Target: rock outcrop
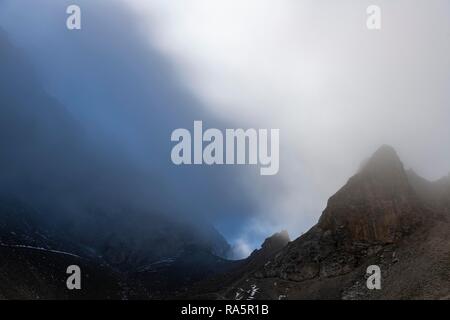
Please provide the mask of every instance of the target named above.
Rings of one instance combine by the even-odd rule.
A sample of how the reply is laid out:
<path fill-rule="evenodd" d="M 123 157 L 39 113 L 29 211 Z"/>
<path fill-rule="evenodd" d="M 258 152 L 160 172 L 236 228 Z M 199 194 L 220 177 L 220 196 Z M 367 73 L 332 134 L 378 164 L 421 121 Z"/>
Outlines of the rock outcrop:
<path fill-rule="evenodd" d="M 409 181 L 403 166 L 394 149 L 388 146 L 382 146 L 367 162 L 358 173 L 349 180 L 345 186 L 329 199 L 328 204 L 319 221 L 318 227 L 326 231 L 336 232 L 340 230 L 345 231 L 352 241 L 363 241 L 370 242 L 391 243 L 412 231 L 416 226 L 425 220 L 432 213 L 425 208 Z"/>
<path fill-rule="evenodd" d="M 450 197 L 448 177 L 435 182 L 430 182 L 420 177 L 411 171 L 406 171 L 395 150 L 388 146 L 382 146 L 340 190 L 329 199 L 327 206 L 317 224 L 306 233 L 288 245 L 260 268 L 233 283 L 234 291 L 229 289 L 226 298 L 233 298 L 233 294 L 251 290 L 250 284 L 262 290 L 253 298 L 268 299 L 360 299 L 437 298 L 448 297 L 450 293 L 450 221 L 449 209 Z M 383 290 L 369 291 L 366 286 L 366 267 L 374 264 L 380 266 L 383 276 Z"/>

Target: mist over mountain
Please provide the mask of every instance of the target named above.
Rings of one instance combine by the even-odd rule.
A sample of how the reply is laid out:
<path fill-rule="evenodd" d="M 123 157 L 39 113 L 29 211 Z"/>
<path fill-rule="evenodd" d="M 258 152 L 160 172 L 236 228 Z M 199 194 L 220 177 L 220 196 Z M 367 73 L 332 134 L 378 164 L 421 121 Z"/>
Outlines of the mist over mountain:
<path fill-rule="evenodd" d="M 50 206 L 52 211 L 59 211 L 57 216 L 70 214 L 77 217 L 70 224 L 80 224 L 86 219 L 86 225 L 95 229 L 95 220 L 101 211 L 118 217 L 117 225 L 133 211 L 143 218 L 129 219 L 151 225 L 152 216 L 159 216 L 169 220 L 180 220 L 202 229 L 210 229 L 212 224 L 217 225 L 231 242 L 255 213 L 255 202 L 244 190 L 242 173 L 246 169 L 230 168 L 177 167 L 170 162 L 171 132 L 178 127 L 189 128 L 195 119 L 203 119 L 209 127 L 226 126 L 203 111 L 202 105 L 178 84 L 180 79 L 172 75 L 172 67 L 160 54 L 149 48 L 135 21 L 135 17 L 120 0 L 107 3 L 87 1 L 80 3 L 84 10 L 85 30 L 72 33 L 65 28 L 66 2 L 41 1 L 27 4 L 30 10 L 20 10 L 20 2 L 8 1 L 2 4 L 0 24 L 6 29 L 9 41 L 22 58 L 20 63 L 14 60 L 15 54 L 9 54 L 10 71 L 17 81 L 22 81 L 21 74 L 30 74 L 30 79 L 22 83 L 28 87 L 38 87 L 44 97 L 40 99 L 30 96 L 24 105 L 37 112 L 36 123 L 41 119 L 40 133 L 35 136 L 42 141 L 29 151 L 35 159 L 27 164 L 35 179 L 40 181 L 29 194 L 37 190 L 36 199 Z M 14 99 L 25 96 L 18 85 L 10 94 Z M 18 14 L 24 18 L 19 24 L 10 17 Z M 48 201 L 49 196 L 41 194 L 45 190 L 50 195 L 61 200 Z M 23 64 L 30 66 L 19 70 L 14 67 Z M 17 167 L 13 167 L 7 171 L 15 175 Z M 33 117 L 33 113 L 24 110 L 25 116 Z M 54 209 L 57 204 L 66 207 L 61 210 Z M 32 184 L 23 183 L 24 188 L 32 188 Z M 62 120 L 55 120 L 59 113 Z M 15 121 L 9 123 L 12 130 Z M 48 104 L 45 99 L 54 100 Z M 17 155 L 10 154 L 11 160 Z M 26 191 L 18 187 L 21 193 Z"/>
<path fill-rule="evenodd" d="M 27 61 L 23 53 L 12 45 L 5 32 L 0 31 L 0 102 L 0 146 L 2 153 L 0 160 L 0 252 L 3 261 L 8 261 L 8 267 L 1 270 L 2 287 L 0 296 L 8 298 L 35 298 L 43 295 L 42 289 L 26 284 L 38 281 L 25 275 L 38 266 L 41 277 L 48 280 L 48 298 L 66 296 L 63 288 L 49 282 L 64 277 L 65 268 L 74 262 L 84 267 L 97 277 L 100 297 L 124 297 L 120 283 L 129 281 L 115 269 L 128 274 L 147 272 L 152 264 L 162 260 L 172 262 L 165 266 L 181 264 L 188 257 L 187 253 L 204 252 L 203 257 L 224 257 L 228 255 L 230 247 L 222 235 L 206 221 L 197 221 L 192 217 L 180 215 L 169 202 L 164 200 L 168 196 L 164 188 L 158 187 L 161 180 L 136 166 L 131 157 L 123 156 L 125 152 L 118 144 L 112 149 L 91 138 L 91 133 L 70 110 L 55 98 L 49 95 L 40 83 L 34 69 Z M 193 267 L 178 270 L 179 285 L 184 283 L 183 277 L 196 278 L 188 273 L 193 271 Z M 217 271 L 203 269 L 201 260 L 194 267 L 203 275 Z M 145 280 L 147 288 L 154 288 L 155 280 Z M 93 285 L 85 297 L 95 297 Z M 20 291 L 21 284 L 31 292 Z M 19 270 L 15 266 L 20 264 L 27 261 Z M 59 265 L 61 270 L 55 269 L 53 265 Z M 133 294 L 141 289 L 133 288 Z M 14 285 L 11 279 L 18 280 Z"/>
<path fill-rule="evenodd" d="M 448 171 L 448 123 L 449 44 L 447 40 L 448 2 L 440 1 L 434 6 L 417 5 L 405 19 L 400 4 L 386 3 L 390 32 L 367 34 L 363 23 L 364 4 L 334 4 L 324 12 L 311 1 L 252 1 L 243 6 L 239 1 L 209 2 L 195 1 L 186 13 L 180 2 L 132 0 L 78 1 L 83 13 L 83 30 L 67 31 L 65 21 L 70 0 L 0 0 L 0 298 L 38 299 L 43 298 L 147 299 L 204 297 L 215 299 L 295 299 L 448 298 L 450 186 L 450 176 L 431 181 L 410 169 L 406 171 L 398 153 L 428 178 Z M 170 161 L 171 133 L 175 128 L 191 128 L 195 119 L 212 128 L 280 128 L 280 174 L 262 178 L 258 171 L 244 166 L 176 166 Z M 68 292 L 65 283 L 67 265 L 79 265 L 88 280 L 84 292 Z M 386 291 L 367 292 L 364 279 L 367 265 L 380 265 Z M 387 144 L 377 150 L 344 185 L 362 157 L 382 142 L 394 143 L 399 153 Z M 306 32 L 312 26 L 320 34 Z"/>
<path fill-rule="evenodd" d="M 24 53 L 13 45 L 5 32 L 0 29 L 0 101 L 0 146 L 2 153 L 0 160 L 0 196 L 2 218 L 0 240 L 5 245 L 33 246 L 51 249 L 62 249 L 74 253 L 105 258 L 111 264 L 131 270 L 160 259 L 177 257 L 186 248 L 196 246 L 218 256 L 228 256 L 229 246 L 225 239 L 206 221 L 194 221 L 200 214 L 189 210 L 182 212 L 163 185 L 161 179 L 136 163 L 124 144 L 113 144 L 98 137 L 90 126 L 82 122 L 80 117 L 57 99 L 46 92 L 34 68 L 27 60 Z M 100 130 L 96 130 L 99 135 L 106 134 Z"/>

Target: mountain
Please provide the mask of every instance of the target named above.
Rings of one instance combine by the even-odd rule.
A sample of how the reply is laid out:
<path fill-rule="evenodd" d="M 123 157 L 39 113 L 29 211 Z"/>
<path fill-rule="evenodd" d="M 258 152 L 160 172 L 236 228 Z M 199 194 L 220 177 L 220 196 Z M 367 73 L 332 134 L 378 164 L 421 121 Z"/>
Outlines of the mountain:
<path fill-rule="evenodd" d="M 350 240 L 355 241 L 390 243 L 408 233 L 416 226 L 428 218 L 432 213 L 427 211 L 411 185 L 401 162 L 394 149 L 388 146 L 381 146 L 358 173 L 350 179 L 345 186 L 329 199 L 328 204 L 319 221 L 319 228 L 336 233 L 341 227 L 345 230 Z"/>
<path fill-rule="evenodd" d="M 394 149 L 383 145 L 340 190 L 329 199 L 327 206 L 317 224 L 306 233 L 286 246 L 262 266 L 254 268 L 243 276 L 239 276 L 229 283 L 225 283 L 226 290 L 218 289 L 217 296 L 232 300 L 244 292 L 254 292 L 252 298 L 261 299 L 450 299 L 450 219 L 448 205 L 450 198 L 448 177 L 432 183 L 406 170 Z M 382 290 L 369 290 L 366 286 L 366 268 L 371 265 L 379 265 L 382 273 Z"/>
<path fill-rule="evenodd" d="M 141 298 L 282 299 L 337 299 L 450 298 L 450 176 L 431 182 L 404 167 L 394 149 L 383 145 L 338 192 L 331 197 L 318 223 L 302 236 L 291 242 L 285 231 L 270 237 L 246 259 L 239 261 L 226 261 L 229 244 L 208 222 L 196 223 L 172 214 L 158 199 L 163 198 L 160 180 L 135 168 L 132 160 L 123 157 L 119 144 L 110 149 L 91 137 L 81 124 L 63 104 L 49 94 L 21 52 L 14 47 L 0 29 L 0 299 L 126 299 Z M 67 267 L 74 264 L 82 268 L 82 291 L 68 291 L 65 285 Z M 382 290 L 369 291 L 366 286 L 366 267 L 377 264 L 382 269 Z M 135 193 L 146 189 L 143 206 L 141 196 L 137 206 Z"/>
<path fill-rule="evenodd" d="M 285 231 L 274 234 L 266 239 L 261 246 L 261 248 L 253 251 L 251 255 L 245 259 L 234 261 L 228 261 L 228 267 L 219 274 L 209 277 L 186 288 L 185 292 L 174 297 L 178 299 L 235 299 L 240 300 L 253 299 L 258 290 L 250 283 L 250 287 L 244 290 L 239 283 L 243 282 L 248 286 L 248 282 L 255 273 L 255 270 L 259 270 L 268 264 L 270 260 L 277 256 L 281 251 L 290 241 L 289 234 Z"/>
<path fill-rule="evenodd" d="M 177 267 L 180 287 L 213 273 L 224 266 L 222 257 L 228 255 L 229 245 L 219 232 L 208 223 L 194 224 L 187 218 L 182 221 L 170 213 L 162 211 L 158 202 L 160 182 L 136 169 L 130 160 L 122 156 L 120 147 L 116 145 L 113 150 L 108 150 L 91 138 L 83 126 L 62 103 L 47 93 L 37 74 L 26 58 L 9 40 L 6 34 L 0 29 L 0 259 L 0 298 L 10 299 L 65 298 L 148 298 L 156 287 L 162 296 L 168 290 L 176 290 L 177 285 L 161 286 L 159 279 L 149 276 L 157 265 L 158 274 L 167 278 Z M 65 286 L 66 268 L 73 263 L 79 265 L 89 281 L 82 293 L 69 292 Z M 149 191 L 144 205 L 135 205 L 134 191 L 143 186 Z"/>

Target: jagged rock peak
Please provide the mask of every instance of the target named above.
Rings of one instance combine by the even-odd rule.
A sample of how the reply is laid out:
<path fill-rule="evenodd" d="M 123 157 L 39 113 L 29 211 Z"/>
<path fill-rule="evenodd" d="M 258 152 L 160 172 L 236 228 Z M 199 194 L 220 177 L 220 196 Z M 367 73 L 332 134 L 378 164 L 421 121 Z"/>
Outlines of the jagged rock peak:
<path fill-rule="evenodd" d="M 385 144 L 384 144 L 377 149 L 373 156 L 379 156 L 381 155 L 394 157 L 398 158 L 398 156 L 396 151 L 392 146 Z"/>
<path fill-rule="evenodd" d="M 263 249 L 270 249 L 270 250 L 275 248 L 277 249 L 285 246 L 290 240 L 289 233 L 285 230 L 282 231 L 274 234 L 268 238 L 266 238 L 261 247 Z"/>
<path fill-rule="evenodd" d="M 260 249 L 253 251 L 249 258 L 253 262 L 257 261 L 261 262 L 262 260 L 266 259 L 275 253 L 282 249 L 290 242 L 290 238 L 288 233 L 285 229 L 282 232 L 276 233 L 269 237 L 265 239 Z"/>
<path fill-rule="evenodd" d="M 410 183 L 406 172 L 396 152 L 392 147 L 384 145 L 373 154 L 361 170 L 348 181 L 346 185 L 330 198 L 327 207 L 320 218 L 319 225 L 323 230 L 341 230 L 346 232 L 352 240 L 382 242 L 392 242 L 419 222 L 423 215 L 422 207 Z"/>
<path fill-rule="evenodd" d="M 394 148 L 388 145 L 383 145 L 364 163 L 360 172 L 367 173 L 386 173 L 390 174 L 394 172 L 404 172 L 404 167 L 397 153 Z"/>

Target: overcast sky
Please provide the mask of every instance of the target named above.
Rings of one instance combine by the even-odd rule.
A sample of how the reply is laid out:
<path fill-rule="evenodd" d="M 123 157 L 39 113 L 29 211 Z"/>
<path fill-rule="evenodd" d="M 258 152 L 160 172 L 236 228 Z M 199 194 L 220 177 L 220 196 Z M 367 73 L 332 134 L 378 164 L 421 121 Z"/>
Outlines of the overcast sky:
<path fill-rule="evenodd" d="M 281 129 L 281 162 L 278 177 L 260 177 L 256 168 L 235 169 L 201 168 L 192 173 L 203 177 L 214 203 L 207 208 L 213 211 L 227 203 L 226 212 L 209 212 L 216 225 L 231 243 L 239 245 L 243 251 L 253 249 L 266 235 L 287 228 L 294 239 L 316 222 L 328 199 L 357 169 L 361 161 L 382 144 L 389 144 L 395 147 L 406 165 L 429 179 L 436 179 L 450 172 L 450 2 L 446 0 L 349 1 L 285 0 L 134 0 L 94 1 L 63 1 L 47 13 L 56 16 L 64 3 L 79 3 L 83 10 L 83 33 L 99 29 L 94 24 L 122 23 L 113 29 L 117 45 L 130 45 L 130 34 L 139 45 L 135 49 L 143 50 L 134 62 L 152 65 L 164 60 L 165 66 L 161 73 L 169 73 L 176 84 L 176 90 L 190 97 L 180 110 L 191 116 L 178 114 L 163 106 L 147 106 L 155 112 L 168 113 L 164 134 L 199 116 L 209 126 Z M 51 39 L 59 32 L 50 30 L 60 22 L 39 21 L 45 14 L 40 10 L 26 13 L 36 26 L 32 32 L 13 19 L 24 14 L 25 0 L 0 0 L 0 24 L 15 37 L 20 45 L 44 57 L 34 60 L 44 69 L 53 66 L 44 58 L 60 43 Z M 381 7 L 382 28 L 378 32 L 366 28 L 366 9 L 371 3 Z M 62 85 L 58 86 L 60 74 L 47 71 L 48 89 L 62 98 L 67 95 Z M 118 5 L 131 10 L 129 15 L 118 20 L 104 16 L 119 13 L 109 8 Z M 175 185 L 186 176 L 177 172 L 168 174 Z M 168 138 L 157 143 L 165 153 L 171 142 Z M 144 48 L 159 56 L 145 62 Z M 159 77 L 153 76 L 148 83 L 149 88 L 154 87 Z M 52 7 L 49 0 L 36 0 L 47 7 Z M 208 179 L 212 173 L 220 178 Z M 192 199 L 202 199 L 197 195 L 192 194 Z M 86 12 L 92 8 L 96 14 Z M 77 67 L 84 62 L 76 61 Z"/>

